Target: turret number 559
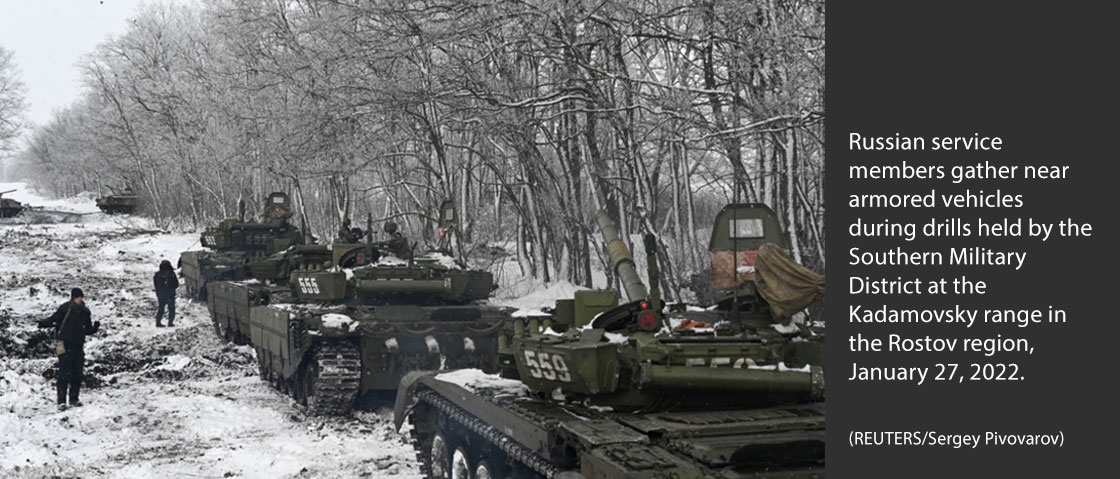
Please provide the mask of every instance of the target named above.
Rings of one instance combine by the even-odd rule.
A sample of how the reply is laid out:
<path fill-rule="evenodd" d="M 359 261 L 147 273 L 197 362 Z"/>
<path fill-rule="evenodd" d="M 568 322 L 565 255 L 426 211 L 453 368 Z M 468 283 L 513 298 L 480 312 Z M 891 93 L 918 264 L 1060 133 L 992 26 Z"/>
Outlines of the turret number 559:
<path fill-rule="evenodd" d="M 571 375 L 564 359 L 562 355 L 555 355 L 545 352 L 538 353 L 530 350 L 525 350 L 525 357 L 526 364 L 529 369 L 529 373 L 533 378 L 551 381 L 571 382 Z"/>

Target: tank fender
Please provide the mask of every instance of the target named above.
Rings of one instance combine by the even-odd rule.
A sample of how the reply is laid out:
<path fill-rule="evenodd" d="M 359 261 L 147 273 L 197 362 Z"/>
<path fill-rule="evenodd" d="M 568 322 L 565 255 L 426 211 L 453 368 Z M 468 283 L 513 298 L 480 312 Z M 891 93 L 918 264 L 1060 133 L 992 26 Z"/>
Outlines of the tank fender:
<path fill-rule="evenodd" d="M 411 371 L 404 375 L 400 381 L 394 406 L 394 420 L 395 430 L 399 432 L 400 429 L 407 417 L 415 406 L 416 402 L 414 393 L 418 382 L 425 377 L 432 377 L 439 373 L 436 371 Z"/>

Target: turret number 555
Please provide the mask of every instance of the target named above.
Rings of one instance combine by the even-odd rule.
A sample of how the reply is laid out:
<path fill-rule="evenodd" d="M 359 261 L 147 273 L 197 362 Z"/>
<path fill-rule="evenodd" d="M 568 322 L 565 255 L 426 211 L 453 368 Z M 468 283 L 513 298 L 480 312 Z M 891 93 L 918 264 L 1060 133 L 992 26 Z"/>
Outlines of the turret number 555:
<path fill-rule="evenodd" d="M 298 283 L 301 293 L 306 294 L 320 294 L 320 291 L 318 283 L 314 278 L 304 277 L 298 278 Z"/>
<path fill-rule="evenodd" d="M 529 373 L 533 378 L 551 381 L 571 382 L 571 375 L 564 359 L 562 355 L 555 355 L 545 352 L 538 353 L 530 350 L 525 350 L 525 357 L 526 364 L 529 369 Z"/>

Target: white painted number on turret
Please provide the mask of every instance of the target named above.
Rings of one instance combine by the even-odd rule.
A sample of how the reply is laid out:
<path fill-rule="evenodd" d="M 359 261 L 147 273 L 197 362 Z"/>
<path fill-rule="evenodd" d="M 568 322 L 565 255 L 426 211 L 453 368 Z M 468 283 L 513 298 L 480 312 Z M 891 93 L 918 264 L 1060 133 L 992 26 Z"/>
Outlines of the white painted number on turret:
<path fill-rule="evenodd" d="M 553 355 L 545 352 L 537 353 L 534 351 L 525 350 L 526 365 L 528 366 L 530 375 L 537 379 L 544 379 L 550 381 L 571 382 L 571 375 L 569 369 L 563 357 L 559 355 Z"/>
<path fill-rule="evenodd" d="M 314 278 L 302 277 L 298 279 L 298 283 L 300 290 L 303 294 L 320 294 L 320 290 L 317 282 Z"/>
<path fill-rule="evenodd" d="M 215 245 L 217 244 L 216 239 L 213 235 L 204 235 L 204 242 L 208 245 Z"/>

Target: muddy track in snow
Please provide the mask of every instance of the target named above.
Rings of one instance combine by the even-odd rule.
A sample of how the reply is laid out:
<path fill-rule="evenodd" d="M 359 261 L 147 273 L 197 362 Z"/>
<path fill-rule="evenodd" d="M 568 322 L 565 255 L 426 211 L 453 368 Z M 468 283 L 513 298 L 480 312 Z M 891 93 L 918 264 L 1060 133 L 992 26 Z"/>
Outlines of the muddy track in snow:
<path fill-rule="evenodd" d="M 180 251 L 191 248 L 198 236 L 160 233 L 136 220 L 126 222 L 92 215 L 89 224 L 0 225 L 0 412 L 0 428 L 6 432 L 0 439 L 0 477 L 257 477 L 266 478 L 418 477 L 406 435 L 394 432 L 388 411 L 356 413 L 346 418 L 308 418 L 299 406 L 258 380 L 253 349 L 226 343 L 213 336 L 205 306 L 179 298 L 176 328 L 154 328 L 155 299 L 150 280 L 160 259 L 176 260 Z M 34 325 L 67 299 L 70 287 L 81 286 L 94 317 L 103 327 L 86 345 L 86 380 L 82 395 L 84 407 L 59 412 L 53 404 L 55 367 L 49 335 Z"/>

